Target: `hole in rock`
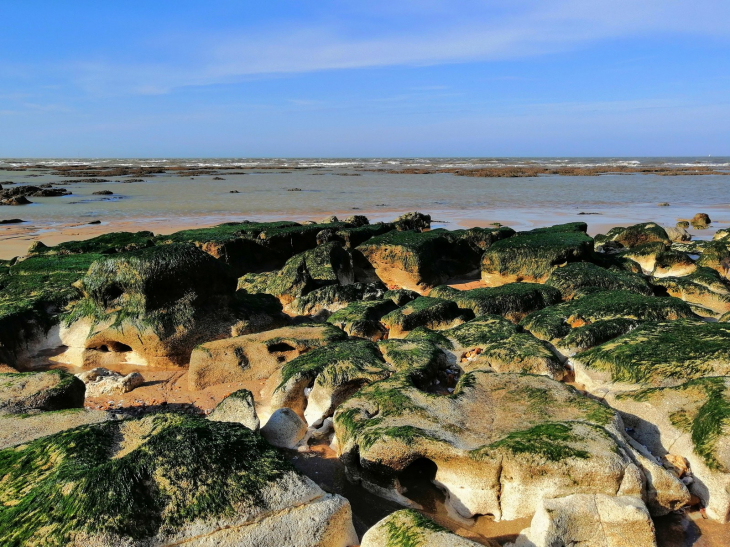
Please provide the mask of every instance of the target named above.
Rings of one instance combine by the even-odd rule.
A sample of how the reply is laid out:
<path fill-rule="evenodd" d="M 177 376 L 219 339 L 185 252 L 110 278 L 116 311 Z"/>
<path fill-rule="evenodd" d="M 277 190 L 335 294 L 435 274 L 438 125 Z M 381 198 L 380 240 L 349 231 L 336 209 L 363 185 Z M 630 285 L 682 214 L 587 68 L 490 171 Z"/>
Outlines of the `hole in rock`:
<path fill-rule="evenodd" d="M 444 495 L 432 482 L 435 479 L 438 468 L 435 462 L 426 458 L 419 458 L 406 467 L 398 476 L 398 480 L 401 486 L 401 492 L 410 499 L 421 505 L 427 510 L 434 510 L 437 501 L 443 501 Z"/>
<path fill-rule="evenodd" d="M 97 347 L 90 347 L 90 349 L 105 353 L 111 352 L 116 353 L 124 353 L 133 351 L 131 347 L 127 345 L 120 342 L 116 342 L 112 341 L 105 344 L 100 345 Z"/>
<path fill-rule="evenodd" d="M 108 286 L 104 292 L 104 296 L 106 303 L 112 302 L 122 296 L 124 293 L 123 289 L 119 286 L 115 284 Z"/>
<path fill-rule="evenodd" d="M 267 348 L 270 353 L 295 351 L 296 348 L 288 344 L 283 342 L 279 342 L 268 346 Z"/>

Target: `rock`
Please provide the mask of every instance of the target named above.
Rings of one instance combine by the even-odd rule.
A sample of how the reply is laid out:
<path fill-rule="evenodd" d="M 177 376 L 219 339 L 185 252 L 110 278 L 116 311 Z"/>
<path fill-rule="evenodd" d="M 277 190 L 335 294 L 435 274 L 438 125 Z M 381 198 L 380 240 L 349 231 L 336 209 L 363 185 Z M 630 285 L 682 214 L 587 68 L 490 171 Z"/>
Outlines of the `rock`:
<path fill-rule="evenodd" d="M 686 276 L 691 274 L 696 271 L 697 267 L 695 263 L 687 253 L 670 249 L 656 255 L 653 269 L 646 272 L 655 277 L 678 276 Z"/>
<path fill-rule="evenodd" d="M 593 293 L 605 291 L 625 290 L 646 296 L 653 296 L 653 290 L 642 276 L 628 272 L 607 269 L 588 262 L 578 262 L 569 264 L 561 268 L 556 269 L 545 282 L 545 285 L 559 290 L 563 299 L 572 300 Z M 554 304 L 558 302 L 550 302 Z"/>
<path fill-rule="evenodd" d="M 366 386 L 337 409 L 334 419 L 338 451 L 350 478 L 377 493 L 407 505 L 413 503 L 403 495 L 400 478 L 414 464 L 427 471 L 447 497 L 446 503 L 461 515 L 490 514 L 497 520 L 510 520 L 533 515 L 543 499 L 579 493 L 642 496 L 644 478 L 650 478 L 633 458 L 631 449 L 623 443 L 623 424 L 610 408 L 580 395 L 575 389 L 545 377 L 515 374 L 499 374 L 480 370 L 463 375 L 452 395 L 439 396 L 419 390 L 410 378 L 419 368 L 412 367 L 379 382 Z M 668 486 L 654 489 L 669 511 L 683 506 L 690 498 L 682 483 L 665 472 L 661 479 L 668 481 Z M 652 473 L 660 474 L 660 466 L 647 461 Z"/>
<path fill-rule="evenodd" d="M 666 202 L 662 202 L 658 203 L 658 206 L 663 207 L 671 206 L 670 205 L 670 203 Z"/>
<path fill-rule="evenodd" d="M 410 331 L 418 327 L 424 327 L 434 330 L 446 329 L 472 319 L 474 315 L 470 310 L 460 309 L 455 302 L 439 298 L 419 297 L 406 305 L 389 313 L 382 318 L 381 322 L 388 330 L 388 338 L 402 338 Z"/>
<path fill-rule="evenodd" d="M 730 272 L 730 242 L 723 240 L 717 240 L 709 243 L 703 247 L 701 254 L 697 261 L 697 265 L 711 268 L 717 271 L 723 277 L 727 279 Z"/>
<path fill-rule="evenodd" d="M 0 200 L 0 205 L 5 205 L 16 206 L 29 204 L 33 203 L 24 196 L 16 196 L 18 197 L 13 197 L 5 199 Z"/>
<path fill-rule="evenodd" d="M 344 308 L 350 303 L 363 300 L 368 301 L 382 299 L 387 289 L 381 282 L 368 284 L 358 283 L 346 285 L 329 285 L 313 291 L 294 300 L 290 307 L 295 312 L 302 315 L 311 315 L 315 316 L 322 315 L 328 316 L 328 314 Z"/>
<path fill-rule="evenodd" d="M 362 215 L 354 215 L 344 219 L 344 222 L 351 225 L 355 227 L 360 227 L 365 226 L 370 224 L 370 223 L 367 217 Z"/>
<path fill-rule="evenodd" d="M 605 236 L 599 234 L 595 239 L 597 244 L 600 244 L 607 240 L 615 242 L 626 248 L 631 248 L 649 243 L 659 243 L 670 244 L 670 239 L 665 229 L 653 222 L 649 222 L 626 227 L 616 227 L 611 229 Z"/>
<path fill-rule="evenodd" d="M 281 303 L 273 296 L 266 294 L 248 294 L 244 291 L 236 291 L 232 305 L 236 321 L 231 328 L 230 333 L 233 337 L 260 332 L 283 327 L 289 324 L 289 317 L 283 313 Z"/>
<path fill-rule="evenodd" d="M 239 423 L 254 431 L 258 431 L 260 423 L 256 412 L 253 394 L 249 390 L 241 389 L 229 395 L 219 403 L 208 417 L 208 419 L 214 421 Z"/>
<path fill-rule="evenodd" d="M 4 522 L 0 529 L 0 544 L 53 544 L 95 547 L 114 545 L 134 546 L 184 544 L 232 547 L 236 545 L 330 547 L 344 547 L 357 543 L 348 502 L 342 497 L 326 494 L 309 479 L 294 472 L 283 456 L 256 434 L 239 424 L 217 422 L 175 414 L 159 414 L 138 420 L 126 420 L 82 427 L 46 437 L 19 448 L 0 452 L 5 476 L 0 489 L 3 499 L 13 500 L 13 510 L 4 512 Z M 49 457 L 53 457 L 54 467 L 48 468 Z"/>
<path fill-rule="evenodd" d="M 725 281 L 715 270 L 705 267 L 699 267 L 692 273 L 683 277 L 670 277 L 652 278 L 652 285 L 663 288 L 669 296 L 681 299 L 695 306 L 694 310 L 700 315 L 715 317 L 719 316 L 730 311 L 730 288 Z"/>
<path fill-rule="evenodd" d="M 58 370 L 52 370 L 45 372 L 11 373 L 0 373 L 0 414 L 22 414 L 34 411 L 52 411 L 77 408 L 83 408 L 85 389 L 83 382 L 68 373 Z"/>
<path fill-rule="evenodd" d="M 713 236 L 713 240 L 727 240 L 730 236 L 730 229 L 719 229 Z"/>
<path fill-rule="evenodd" d="M 61 243 L 53 247 L 40 247 L 28 252 L 32 254 L 47 254 L 58 255 L 92 253 L 102 254 L 106 255 L 143 249 L 152 246 L 154 242 L 154 234 L 149 231 L 140 231 L 135 233 L 131 232 L 112 232 L 81 241 L 72 241 Z"/>
<path fill-rule="evenodd" d="M 411 547 L 476 547 L 480 545 L 472 541 L 458 536 L 447 529 L 442 527 L 414 510 L 406 509 L 392 513 L 371 527 L 365 534 L 362 539 L 361 547 L 391 547 L 394 543 L 395 538 Z M 490 547 L 498 547 L 498 543 L 487 540 Z"/>
<path fill-rule="evenodd" d="M 522 320 L 521 325 L 534 335 L 543 340 L 555 342 L 571 333 L 572 329 L 611 319 L 632 319 L 644 321 L 658 321 L 697 317 L 687 303 L 675 298 L 663 298 L 646 296 L 623 290 L 615 290 L 592 293 L 579 299 L 549 307 L 533 312 Z"/>
<path fill-rule="evenodd" d="M 82 408 L 75 408 L 52 411 L 42 411 L 34 410 L 29 413 L 13 414 L 3 414 L 0 420 L 0 450 L 10 447 L 23 445 L 44 437 L 84 425 L 103 422 L 113 419 L 112 413 L 98 410 L 89 410 Z"/>
<path fill-rule="evenodd" d="M 676 385 L 692 379 L 708 376 L 721 376 L 730 374 L 730 325 L 723 323 L 709 323 L 696 320 L 681 319 L 667 322 L 650 322 L 637 327 L 627 334 L 576 355 L 571 360 L 576 376 L 576 382 L 583 384 L 592 392 L 601 389 L 618 389 L 622 385 L 627 389 L 636 389 L 636 385 L 660 387 Z"/>
<path fill-rule="evenodd" d="M 336 232 L 336 236 L 343 241 L 348 249 L 354 249 L 365 242 L 374 237 L 394 230 L 393 224 L 383 223 L 368 224 L 357 226 L 358 220 L 353 224 L 347 221 L 348 227 L 341 228 Z M 351 219 L 358 217 L 349 217 Z"/>
<path fill-rule="evenodd" d="M 123 362 L 164 366 L 185 366 L 188 362 L 193 348 L 201 343 L 225 336 L 236 321 L 234 301 L 235 279 L 226 265 L 191 245 L 175 244 L 151 247 L 137 251 L 112 255 L 91 265 L 87 274 L 77 285 L 84 297 L 74 306 L 67 321 L 71 328 L 87 328 L 88 335 L 72 345 L 67 355 L 77 366 L 94 367 Z"/>
<path fill-rule="evenodd" d="M 295 448 L 298 443 L 303 439 L 307 431 L 307 424 L 290 408 L 285 407 L 275 410 L 261 430 L 261 434 L 268 442 L 274 446 L 284 448 Z"/>
<path fill-rule="evenodd" d="M 317 245 L 321 245 L 329 242 L 336 241 L 344 244 L 344 240 L 337 235 L 337 231 L 334 229 L 324 229 L 317 234 L 316 239 Z"/>
<path fill-rule="evenodd" d="M 679 228 L 685 229 L 689 228 L 690 224 L 689 221 L 679 221 L 676 223 L 676 227 Z"/>
<path fill-rule="evenodd" d="M 213 180 L 219 181 L 222 180 L 226 180 L 226 179 L 222 177 L 216 176 L 217 177 L 213 177 Z"/>
<path fill-rule="evenodd" d="M 92 225 L 96 225 L 101 224 L 101 221 L 99 220 L 93 220 L 95 221 L 91 221 L 87 224 Z"/>
<path fill-rule="evenodd" d="M 487 286 L 497 286 L 518 281 L 543 283 L 555 269 L 570 262 L 582 261 L 588 259 L 593 247 L 593 240 L 584 233 L 588 226 L 584 223 L 573 223 L 519 233 L 515 236 L 495 242 L 484 253 L 481 263 L 481 279 Z"/>
<path fill-rule="evenodd" d="M 712 222 L 708 214 L 704 213 L 697 213 L 689 222 L 695 227 L 705 227 Z"/>
<path fill-rule="evenodd" d="M 96 368 L 76 375 L 86 386 L 86 397 L 97 397 L 108 394 L 122 394 L 127 393 L 144 384 L 143 376 L 137 372 L 135 372 L 125 375 L 102 368 Z"/>
<path fill-rule="evenodd" d="M 327 322 L 341 329 L 350 336 L 376 341 L 385 337 L 388 332 L 386 328 L 380 321 L 383 317 L 399 307 L 389 299 L 383 300 L 361 301 L 352 302 L 342 309 L 335 312 L 328 318 Z"/>
<path fill-rule="evenodd" d="M 0 224 L 2 225 L 7 224 L 16 224 L 26 222 L 22 220 L 16 218 L 14 219 L 6 219 L 0 220 Z"/>
<path fill-rule="evenodd" d="M 241 193 L 237 190 L 232 190 L 228 192 L 232 194 L 236 194 Z"/>
<path fill-rule="evenodd" d="M 679 478 L 690 477 L 688 483 L 691 494 L 699 498 L 709 517 L 724 523 L 730 522 L 730 436 L 727 432 L 730 425 L 730 377 L 701 377 L 673 387 L 655 388 L 608 394 L 609 403 L 621 412 L 627 427 L 631 427 L 631 435 L 640 443 L 648 448 L 654 456 L 663 458 L 671 472 Z"/>
<path fill-rule="evenodd" d="M 579 545 L 609 547 L 656 547 L 654 525 L 644 503 L 638 497 L 626 496 L 615 497 L 602 494 L 574 494 L 566 497 L 542 500 L 532 520 L 530 528 L 524 530 L 510 547 L 552 547 L 560 545 Z"/>
<path fill-rule="evenodd" d="M 339 221 L 337 217 L 333 215 L 334 216 L 327 217 L 323 219 L 318 222 L 320 224 L 331 224 L 338 223 Z"/>
<path fill-rule="evenodd" d="M 422 232 L 430 229 L 431 219 L 430 215 L 423 214 L 418 212 L 409 212 L 398 217 L 393 224 L 398 231 L 407 231 L 411 230 L 419 232 Z"/>
<path fill-rule="evenodd" d="M 600 320 L 578 327 L 574 328 L 561 340 L 557 342 L 557 348 L 565 355 L 570 356 L 580 351 L 586 350 L 604 343 L 630 332 L 643 322 L 630 318 L 617 318 L 615 319 Z"/>
<path fill-rule="evenodd" d="M 685 228 L 675 227 L 669 227 L 665 229 L 669 238 L 674 242 L 683 242 L 690 241 L 692 237 L 689 233 Z"/>
<path fill-rule="evenodd" d="M 297 326 L 285 327 L 264 332 L 209 342 L 198 347 L 191 353 L 189 369 L 189 385 L 191 390 L 204 389 L 214 384 L 243 382 L 254 380 L 267 380 L 287 362 L 314 348 L 344 339 L 346 335 L 338 329 L 330 325 L 305 324 Z M 279 384 L 273 378 L 274 387 Z"/>
<path fill-rule="evenodd" d="M 102 191 L 93 192 L 92 195 L 114 195 L 114 193 L 112 191 L 108 190 L 100 190 Z"/>
<path fill-rule="evenodd" d="M 429 294 L 430 297 L 443 298 L 456 302 L 458 307 L 472 310 L 475 316 L 490 315 L 500 315 L 514 322 L 520 321 L 523 317 L 531 312 L 561 302 L 561 295 L 559 290 L 545 285 L 529 283 L 510 283 L 499 287 L 481 288 L 462 291 L 446 286 L 435 287 Z"/>

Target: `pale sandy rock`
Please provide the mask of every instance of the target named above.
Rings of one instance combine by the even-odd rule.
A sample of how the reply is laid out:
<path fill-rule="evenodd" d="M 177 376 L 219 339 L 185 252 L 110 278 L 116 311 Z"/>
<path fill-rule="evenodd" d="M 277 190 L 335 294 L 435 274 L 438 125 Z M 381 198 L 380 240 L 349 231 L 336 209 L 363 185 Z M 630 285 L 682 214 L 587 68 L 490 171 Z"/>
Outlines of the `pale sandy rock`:
<path fill-rule="evenodd" d="M 275 410 L 261 430 L 263 437 L 271 444 L 278 447 L 287 448 L 294 448 L 305 436 L 307 432 L 307 425 L 292 409 L 286 407 Z"/>
<path fill-rule="evenodd" d="M 242 389 L 231 394 L 220 402 L 208 417 L 208 419 L 215 421 L 234 422 L 239 423 L 255 431 L 259 429 L 260 422 L 256 412 L 253 394 L 248 390 Z"/>
<path fill-rule="evenodd" d="M 95 368 L 76 375 L 86 386 L 86 396 L 91 397 L 97 397 L 110 394 L 125 394 L 144 384 L 144 378 L 139 372 L 133 372 L 125 375 L 103 368 Z"/>
<path fill-rule="evenodd" d="M 511 547 L 550 547 L 565 546 L 608 547 L 656 547 L 654 526 L 649 513 L 640 498 L 626 496 L 616 497 L 599 494 L 576 494 L 562 498 L 542 500 L 532 520 L 530 528 L 523 531 Z"/>
<path fill-rule="evenodd" d="M 0 449 L 23 444 L 39 438 L 84 425 L 99 423 L 112 419 L 112 415 L 108 412 L 78 408 L 73 409 L 45 412 L 38 412 L 15 415 L 5 415 L 0 418 Z"/>
<path fill-rule="evenodd" d="M 51 411 L 83 407 L 85 388 L 83 383 L 72 375 L 60 370 L 52 370 L 44 372 L 12 373 L 0 373 L 0 414 L 21 414 L 33 411 Z"/>
<path fill-rule="evenodd" d="M 398 541 L 410 547 L 476 547 L 480 544 L 458 536 L 415 511 L 407 509 L 395 512 L 373 525 L 364 535 L 362 539 L 361 547 L 391 547 Z M 499 545 L 495 542 L 489 541 L 487 545 L 495 547 Z"/>

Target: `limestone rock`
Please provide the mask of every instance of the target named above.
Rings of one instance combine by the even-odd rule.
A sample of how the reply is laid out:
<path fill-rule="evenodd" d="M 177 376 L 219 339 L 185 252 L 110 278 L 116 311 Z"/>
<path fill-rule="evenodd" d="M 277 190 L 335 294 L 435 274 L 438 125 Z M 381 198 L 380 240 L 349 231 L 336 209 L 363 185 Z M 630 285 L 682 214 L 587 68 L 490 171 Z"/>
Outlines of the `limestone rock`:
<path fill-rule="evenodd" d="M 460 537 L 425 517 L 415 510 L 405 509 L 391 514 L 378 522 L 366 532 L 362 539 L 361 547 L 390 547 L 397 542 L 401 542 L 411 547 L 476 547 L 480 545 L 470 540 Z M 490 547 L 498 547 L 497 542 L 489 542 Z"/>
<path fill-rule="evenodd" d="M 511 547 L 554 547 L 560 545 L 579 545 L 609 547 L 656 547 L 654 525 L 646 508 L 640 498 L 626 496 L 616 497 L 603 494 L 575 494 L 560 498 L 542 500 L 532 521 L 529 529 L 523 531 L 514 544 L 507 544 Z"/>
<path fill-rule="evenodd" d="M 143 384 L 144 380 L 141 374 L 137 372 L 133 372 L 125 375 L 102 368 L 96 368 L 76 375 L 76 377 L 83 381 L 86 386 L 86 397 L 96 397 L 108 394 L 121 394 L 129 392 Z"/>
<path fill-rule="evenodd" d="M 83 382 L 69 374 L 60 370 L 53 370 L 45 372 L 13 373 L 0 373 L 0 414 L 21 414 L 39 410 L 44 411 L 51 411 L 83 407 L 84 401 L 85 387 Z"/>
<path fill-rule="evenodd" d="M 317 289 L 292 301 L 291 310 L 302 315 L 323 316 L 327 317 L 331 313 L 335 312 L 345 307 L 352 302 L 376 300 L 381 299 L 386 291 L 386 287 L 380 282 L 371 284 L 359 283 L 344 285 L 331 285 Z"/>
<path fill-rule="evenodd" d="M 623 290 L 632 292 L 646 296 L 652 296 L 654 292 L 643 277 L 629 272 L 610 270 L 588 262 L 570 263 L 562 268 L 556 269 L 546 281 L 545 285 L 558 289 L 565 300 L 572 300 L 595 292 Z"/>
<path fill-rule="evenodd" d="M 256 412 L 253 394 L 249 390 L 241 389 L 229 395 L 218 404 L 208 417 L 209 420 L 215 421 L 239 423 L 252 430 L 258 431 L 260 423 Z"/>
<path fill-rule="evenodd" d="M 275 410 L 261 430 L 261 434 L 268 442 L 274 446 L 285 448 L 294 448 L 304 437 L 307 431 L 307 424 L 290 408 L 285 407 Z"/>
<path fill-rule="evenodd" d="M 676 226 L 678 227 L 671 227 L 665 228 L 667 234 L 671 241 L 676 242 L 685 242 L 690 241 L 692 237 L 686 229 Z"/>
<path fill-rule="evenodd" d="M 360 301 L 350 303 L 344 308 L 334 313 L 328 318 L 327 322 L 338 327 L 351 336 L 375 341 L 384 338 L 388 331 L 380 322 L 383 317 L 399 307 L 389 299 L 384 300 Z"/>
<path fill-rule="evenodd" d="M 381 318 L 381 322 L 388 330 L 388 337 L 393 338 L 402 338 L 410 331 L 418 327 L 424 327 L 438 330 L 452 327 L 473 318 L 474 314 L 469 310 L 461 309 L 454 301 L 438 298 L 420 297 Z"/>
<path fill-rule="evenodd" d="M 663 288 L 669 296 L 681 299 L 695 306 L 694 308 L 698 314 L 713 317 L 719 316 L 730 311 L 730 287 L 725 280 L 713 269 L 706 267 L 699 267 L 689 275 L 681 277 L 670 277 L 652 278 L 651 282 L 654 286 Z"/>
<path fill-rule="evenodd" d="M 409 212 L 398 217 L 393 223 L 398 231 L 405 231 L 412 230 L 421 232 L 430 229 L 431 219 L 430 215 L 424 214 L 417 212 Z"/>
<path fill-rule="evenodd" d="M 670 244 L 670 238 L 664 228 L 653 222 L 648 222 L 626 227 L 616 227 L 611 229 L 605 236 L 601 235 L 596 237 L 596 243 L 601 244 L 605 241 L 613 241 L 625 248 L 631 248 L 649 243 L 657 243 Z"/>

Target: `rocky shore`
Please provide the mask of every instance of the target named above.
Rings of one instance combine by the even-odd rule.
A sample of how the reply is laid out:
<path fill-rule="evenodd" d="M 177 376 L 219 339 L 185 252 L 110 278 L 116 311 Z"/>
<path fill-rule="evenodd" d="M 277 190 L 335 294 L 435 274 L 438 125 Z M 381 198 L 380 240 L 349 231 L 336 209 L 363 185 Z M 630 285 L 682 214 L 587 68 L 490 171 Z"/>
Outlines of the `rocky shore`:
<path fill-rule="evenodd" d="M 309 222 L 239 222 L 157 236 L 149 231 L 111 233 L 52 246 L 36 243 L 23 255 L 0 264 L 0 545 L 102 546 L 242 545 L 345 547 L 511 545 L 517 547 L 726 545 L 730 523 L 730 239 L 728 230 L 717 230 L 712 241 L 694 241 L 684 227 L 646 222 L 590 237 L 581 221 L 518 232 L 505 226 L 454 230 L 432 229 L 430 216 L 411 212 L 389 222 L 371 223 L 364 215 Z M 69 177 L 146 176 L 153 168 L 116 170 L 57 168 Z M 700 213 L 686 223 L 712 226 L 710 217 Z M 11 200 L 27 195 L 14 189 L 2 197 Z"/>

